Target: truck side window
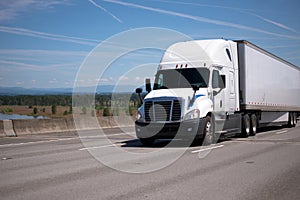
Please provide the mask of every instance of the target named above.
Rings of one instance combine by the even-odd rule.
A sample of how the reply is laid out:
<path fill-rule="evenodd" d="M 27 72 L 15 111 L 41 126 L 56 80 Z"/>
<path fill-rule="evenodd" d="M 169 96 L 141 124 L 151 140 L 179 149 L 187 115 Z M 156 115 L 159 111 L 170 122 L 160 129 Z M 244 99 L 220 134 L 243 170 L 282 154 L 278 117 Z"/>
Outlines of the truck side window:
<path fill-rule="evenodd" d="M 231 54 L 230 55 L 230 51 L 227 47 L 226 50 L 226 52 L 228 57 L 230 61 L 232 61 Z"/>
<path fill-rule="evenodd" d="M 219 71 L 215 70 L 213 70 L 212 79 L 212 88 L 219 88 Z"/>
<path fill-rule="evenodd" d="M 225 82 L 226 84 L 226 79 L 225 75 L 220 75 L 219 72 L 220 71 L 214 70 L 213 71 L 212 84 L 212 88 L 224 88 L 226 87 Z"/>

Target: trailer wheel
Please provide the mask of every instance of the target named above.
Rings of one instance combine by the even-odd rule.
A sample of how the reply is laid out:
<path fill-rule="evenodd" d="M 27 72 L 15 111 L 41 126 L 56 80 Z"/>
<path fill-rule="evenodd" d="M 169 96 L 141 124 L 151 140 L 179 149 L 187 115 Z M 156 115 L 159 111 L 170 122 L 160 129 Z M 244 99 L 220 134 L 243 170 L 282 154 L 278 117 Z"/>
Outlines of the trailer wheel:
<path fill-rule="evenodd" d="M 257 118 L 255 114 L 252 114 L 251 117 L 251 125 L 250 134 L 251 136 L 255 136 L 257 132 Z"/>
<path fill-rule="evenodd" d="M 295 122 L 295 116 L 293 112 L 289 112 L 289 118 L 288 123 L 288 127 L 294 127 L 296 125 Z"/>
<path fill-rule="evenodd" d="M 244 137 L 248 137 L 250 135 L 250 131 L 251 125 L 250 118 L 248 114 L 245 114 L 243 117 L 243 127 L 242 136 Z"/>
<path fill-rule="evenodd" d="M 288 119 L 288 124 L 287 125 L 289 128 L 292 127 L 292 117 L 291 112 L 289 112 Z"/>
<path fill-rule="evenodd" d="M 297 117 L 296 112 L 294 112 L 292 113 L 293 117 L 293 127 L 295 127 L 297 123 Z"/>
<path fill-rule="evenodd" d="M 213 124 L 211 122 L 211 117 L 209 116 L 207 116 L 205 122 L 204 128 L 203 131 L 203 135 L 204 137 L 202 145 L 209 145 L 214 143 L 215 141 L 215 136 L 213 130 L 213 126 L 212 128 Z"/>

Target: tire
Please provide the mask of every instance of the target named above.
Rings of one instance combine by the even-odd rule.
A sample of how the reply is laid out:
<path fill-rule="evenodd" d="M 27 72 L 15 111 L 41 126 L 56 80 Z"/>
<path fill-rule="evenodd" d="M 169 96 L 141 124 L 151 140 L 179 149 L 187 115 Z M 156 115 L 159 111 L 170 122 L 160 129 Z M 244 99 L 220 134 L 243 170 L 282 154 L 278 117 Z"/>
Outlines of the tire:
<path fill-rule="evenodd" d="M 293 112 L 289 112 L 289 118 L 288 123 L 288 127 L 290 127 L 290 128 L 295 126 L 296 125 L 295 122 L 295 118 L 294 120 L 295 116 Z"/>
<path fill-rule="evenodd" d="M 203 141 L 202 145 L 210 145 L 216 142 L 215 139 L 215 135 L 213 131 L 213 125 L 211 121 L 211 117 L 209 116 L 207 116 L 205 120 L 205 122 L 203 130 Z"/>
<path fill-rule="evenodd" d="M 257 126 L 258 122 L 257 124 L 257 118 L 255 114 L 253 114 L 252 113 L 251 117 L 250 121 L 251 120 L 250 135 L 251 136 L 255 136 L 257 132 Z"/>
<path fill-rule="evenodd" d="M 297 113 L 295 111 L 293 114 L 293 119 L 294 123 L 293 121 L 293 126 L 295 127 L 297 123 Z"/>
<path fill-rule="evenodd" d="M 251 122 L 250 118 L 248 114 L 245 114 L 243 117 L 242 126 L 243 128 L 242 133 L 242 137 L 246 137 L 245 138 L 249 137 L 251 128 Z"/>
<path fill-rule="evenodd" d="M 295 123 L 294 116 L 295 118 L 293 111 L 291 114 L 291 127 L 295 127 Z"/>
<path fill-rule="evenodd" d="M 139 138 L 139 139 L 142 144 L 142 145 L 146 146 L 150 147 L 148 146 L 153 146 L 155 140 L 152 138 Z"/>

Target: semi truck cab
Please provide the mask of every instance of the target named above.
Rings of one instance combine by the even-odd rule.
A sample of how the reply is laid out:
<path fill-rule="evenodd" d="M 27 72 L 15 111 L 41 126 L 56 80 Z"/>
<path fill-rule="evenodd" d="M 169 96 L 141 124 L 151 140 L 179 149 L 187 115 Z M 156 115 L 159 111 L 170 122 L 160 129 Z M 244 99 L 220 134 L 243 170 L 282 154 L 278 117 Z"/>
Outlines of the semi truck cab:
<path fill-rule="evenodd" d="M 136 121 L 136 134 L 143 144 L 152 144 L 156 138 L 164 138 L 173 139 L 175 136 L 186 139 L 203 139 L 207 135 L 207 143 L 212 143 L 214 139 L 212 127 L 212 117 L 215 119 L 219 117 L 232 114 L 239 109 L 237 87 L 235 76 L 237 72 L 237 59 L 232 52 L 232 47 L 236 50 L 236 44 L 223 40 L 193 41 L 173 44 L 165 53 L 158 68 L 153 86 L 153 90 L 149 91 L 150 85 L 147 86 L 149 94 L 145 97 L 142 107 L 139 108 Z"/>

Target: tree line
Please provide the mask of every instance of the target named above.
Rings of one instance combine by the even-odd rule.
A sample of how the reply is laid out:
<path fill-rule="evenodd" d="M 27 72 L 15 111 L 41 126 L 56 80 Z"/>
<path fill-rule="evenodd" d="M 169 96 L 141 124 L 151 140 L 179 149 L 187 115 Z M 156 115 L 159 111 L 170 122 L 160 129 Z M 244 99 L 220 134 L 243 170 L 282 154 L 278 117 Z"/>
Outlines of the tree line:
<path fill-rule="evenodd" d="M 0 96 L 0 105 L 9 105 L 28 106 L 50 106 L 54 105 L 61 106 L 70 106 L 72 103 L 72 96 L 70 95 L 20 95 L 16 96 Z"/>
<path fill-rule="evenodd" d="M 135 94 L 119 93 L 121 94 L 96 94 L 95 96 L 86 94 L 77 95 L 72 97 L 72 95 L 28 95 L 6 96 L 0 96 L 0 106 L 27 106 L 34 109 L 34 106 L 52 106 L 52 114 L 56 113 L 56 106 L 66 106 L 70 107 L 68 113 L 70 114 L 72 111 L 72 106 L 78 107 L 82 107 L 82 112 L 86 114 L 87 110 L 92 108 L 86 108 L 87 105 L 92 106 L 97 110 L 103 110 L 103 115 L 106 116 L 118 114 L 118 113 L 129 109 L 130 114 L 139 107 L 140 103 L 139 97 Z M 33 113 L 37 113 L 37 110 L 33 110 Z"/>

